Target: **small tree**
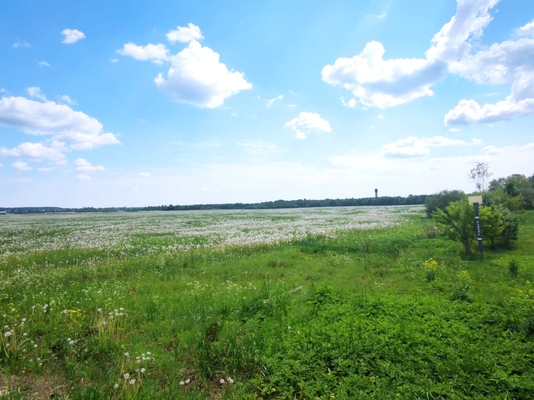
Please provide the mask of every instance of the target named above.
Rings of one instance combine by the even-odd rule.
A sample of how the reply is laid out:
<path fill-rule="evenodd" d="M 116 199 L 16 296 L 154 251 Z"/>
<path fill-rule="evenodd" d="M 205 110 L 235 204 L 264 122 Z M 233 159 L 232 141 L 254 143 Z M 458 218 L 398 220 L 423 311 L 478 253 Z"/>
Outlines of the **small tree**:
<path fill-rule="evenodd" d="M 493 176 L 489 171 L 489 167 L 487 163 L 477 163 L 475 167 L 471 170 L 468 176 L 475 184 L 477 191 L 484 192 L 486 187 L 486 183 L 489 177 Z"/>
<path fill-rule="evenodd" d="M 476 230 L 474 209 L 469 203 L 467 199 L 459 201 L 453 202 L 445 210 L 437 209 L 433 216 L 437 224 L 442 226 L 450 239 L 458 240 L 462 243 L 465 253 L 470 253 L 472 243 L 475 237 L 475 228 Z"/>

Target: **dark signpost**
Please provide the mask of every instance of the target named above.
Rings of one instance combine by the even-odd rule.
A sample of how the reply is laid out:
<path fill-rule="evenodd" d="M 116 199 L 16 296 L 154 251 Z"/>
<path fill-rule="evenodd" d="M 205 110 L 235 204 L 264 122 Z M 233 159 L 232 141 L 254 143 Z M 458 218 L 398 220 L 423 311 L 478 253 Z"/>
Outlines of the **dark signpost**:
<path fill-rule="evenodd" d="M 478 250 L 481 256 L 483 256 L 483 247 L 482 236 L 480 220 L 479 211 L 479 204 L 482 203 L 482 196 L 471 196 L 473 197 L 469 197 L 469 203 L 473 205 L 475 214 L 476 229 L 477 233 L 478 246 Z"/>

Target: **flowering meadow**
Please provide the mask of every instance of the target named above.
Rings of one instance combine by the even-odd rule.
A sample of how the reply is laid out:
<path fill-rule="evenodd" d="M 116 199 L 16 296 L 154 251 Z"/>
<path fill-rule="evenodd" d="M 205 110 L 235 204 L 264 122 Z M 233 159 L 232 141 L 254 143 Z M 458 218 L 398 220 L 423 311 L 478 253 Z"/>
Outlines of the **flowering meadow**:
<path fill-rule="evenodd" d="M 483 258 L 463 255 L 460 243 L 452 242 L 434 228 L 431 220 L 424 219 L 422 206 L 405 207 L 347 207 L 310 209 L 0 215 L 0 398 L 129 399 L 281 398 L 285 399 L 378 398 L 481 398 L 523 399 L 534 397 L 534 238 L 534 212 L 524 213 L 518 243 L 510 250 L 488 250 Z"/>

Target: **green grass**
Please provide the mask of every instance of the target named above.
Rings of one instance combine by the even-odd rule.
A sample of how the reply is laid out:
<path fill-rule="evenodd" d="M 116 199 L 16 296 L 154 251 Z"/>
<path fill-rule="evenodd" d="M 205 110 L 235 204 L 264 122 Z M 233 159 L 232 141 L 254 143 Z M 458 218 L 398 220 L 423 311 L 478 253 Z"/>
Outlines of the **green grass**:
<path fill-rule="evenodd" d="M 158 249 L 185 239 L 164 233 L 134 234 L 130 240 L 139 247 L 83 249 L 63 248 L 40 251 L 15 252 L 0 263 L 0 317 L 2 324 L 0 363 L 0 389 L 4 398 L 29 398 L 35 392 L 42 398 L 97 399 L 170 399 L 238 398 L 455 399 L 473 398 L 520 399 L 534 397 L 534 255 L 534 212 L 524 213 L 519 239 L 511 249 L 487 250 L 484 258 L 461 255 L 461 245 L 438 235 L 429 239 L 422 228 L 431 223 L 418 214 L 403 216 L 403 223 L 392 228 L 344 231 L 332 236 L 308 236 L 286 244 L 209 247 L 179 251 Z M 429 281 L 422 263 L 432 258 L 439 264 L 434 279 Z M 0 229 L 0 244 L 17 239 L 18 231 Z M 191 219 L 193 225 L 206 225 L 206 219 Z M 291 213 L 278 218 L 292 221 Z"/>

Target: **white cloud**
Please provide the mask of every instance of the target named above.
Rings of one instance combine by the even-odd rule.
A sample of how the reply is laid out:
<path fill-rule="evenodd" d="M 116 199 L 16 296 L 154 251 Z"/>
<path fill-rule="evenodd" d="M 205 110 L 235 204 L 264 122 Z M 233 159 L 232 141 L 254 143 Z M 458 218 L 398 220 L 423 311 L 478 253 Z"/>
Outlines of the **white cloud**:
<path fill-rule="evenodd" d="M 76 171 L 81 172 L 88 174 L 93 173 L 104 171 L 106 169 L 102 166 L 94 166 L 89 162 L 83 158 L 79 158 L 74 161 L 74 166 L 75 164 Z"/>
<path fill-rule="evenodd" d="M 53 161 L 59 164 L 65 164 L 65 156 L 63 153 L 64 149 L 61 143 L 53 143 L 53 146 L 47 147 L 40 143 L 33 143 L 25 142 L 12 149 L 8 149 L 0 146 L 0 156 L 7 157 L 27 157 L 36 161 L 47 160 Z"/>
<path fill-rule="evenodd" d="M 463 99 L 451 110 L 446 115 L 444 121 L 446 125 L 461 125 L 479 123 L 490 123 L 534 114 L 534 39 L 522 38 L 516 41 L 506 41 L 490 46 L 489 48 L 467 56 L 463 59 L 451 65 L 450 70 L 479 84 L 511 84 L 511 94 L 499 102 L 481 105 L 473 99 L 468 100 Z"/>
<path fill-rule="evenodd" d="M 41 91 L 39 87 L 28 87 L 26 90 L 30 97 L 38 98 L 39 99 L 43 101 L 47 101 L 46 97 Z"/>
<path fill-rule="evenodd" d="M 271 108 L 275 101 L 279 101 L 283 99 L 284 97 L 284 95 L 280 95 L 276 97 L 271 99 L 266 102 L 266 106 L 267 108 Z"/>
<path fill-rule="evenodd" d="M 125 44 L 121 50 L 117 50 L 117 53 L 124 56 L 128 56 L 132 57 L 137 60 L 145 61 L 149 60 L 156 64 L 161 64 L 165 61 L 169 61 L 168 50 L 163 44 L 149 44 L 145 46 L 139 46 L 131 42 Z"/>
<path fill-rule="evenodd" d="M 111 63 L 117 63 L 119 60 L 117 58 L 111 57 L 110 60 Z"/>
<path fill-rule="evenodd" d="M 51 67 L 51 66 L 48 62 L 44 61 L 40 61 L 39 63 L 38 61 L 38 66 L 43 67 Z"/>
<path fill-rule="evenodd" d="M 154 80 L 156 84 L 169 94 L 172 100 L 182 103 L 186 103 L 203 108 L 214 108 L 222 105 L 227 98 L 243 90 L 251 89 L 252 85 L 244 79 L 244 73 L 228 70 L 225 64 L 219 61 L 220 55 L 207 47 L 202 47 L 198 41 L 192 40 L 187 47 L 177 54 L 171 57 L 171 64 L 166 81 L 161 73 Z"/>
<path fill-rule="evenodd" d="M 373 41 L 367 43 L 362 52 L 351 58 L 338 58 L 333 65 L 326 65 L 322 71 L 322 80 L 331 85 L 340 86 L 352 92 L 354 99 L 359 101 L 365 107 L 377 107 L 382 109 L 405 103 L 424 96 L 433 96 L 431 86 L 442 79 L 445 75 L 448 63 L 458 59 L 471 50 L 470 40 L 481 35 L 483 28 L 492 20 L 488 12 L 499 0 L 458 0 L 457 12 L 451 19 L 431 40 L 432 46 L 426 51 L 426 58 L 410 58 L 384 59 L 385 49 L 381 42 Z M 355 106 L 355 102 L 349 103 L 343 105 Z"/>
<path fill-rule="evenodd" d="M 31 47 L 31 46 L 27 41 L 21 40 L 20 39 L 16 41 L 18 42 L 13 43 L 13 47 L 16 48 L 24 48 Z"/>
<path fill-rule="evenodd" d="M 331 132 L 331 127 L 328 121 L 320 117 L 320 115 L 316 113 L 306 112 L 301 112 L 298 117 L 294 118 L 286 123 L 284 126 L 290 129 L 294 132 L 296 138 L 301 139 L 307 139 L 307 135 L 311 133 L 318 133 Z"/>
<path fill-rule="evenodd" d="M 517 34 L 518 34 L 521 36 L 534 36 L 534 19 L 522 27 L 521 27 L 516 30 Z"/>
<path fill-rule="evenodd" d="M 510 97 L 508 97 L 503 101 L 492 104 L 485 104 L 482 106 L 474 100 L 461 100 L 456 107 L 448 112 L 444 119 L 445 125 L 463 125 L 479 123 L 491 123 L 503 120 L 509 120 L 517 117 L 521 117 L 534 114 L 534 98 L 529 98 L 517 101 Z"/>
<path fill-rule="evenodd" d="M 82 181 L 90 180 L 92 179 L 90 175 L 84 174 L 77 174 L 75 178 L 74 179 Z"/>
<path fill-rule="evenodd" d="M 60 33 L 62 34 L 64 38 L 63 37 L 62 43 L 67 44 L 72 44 L 86 37 L 84 33 L 76 29 L 65 29 Z"/>
<path fill-rule="evenodd" d="M 169 31 L 166 35 L 168 41 L 172 43 L 178 42 L 187 43 L 193 40 L 200 40 L 204 38 L 199 27 L 189 22 L 188 27 L 183 27 L 177 26 L 178 29 Z"/>
<path fill-rule="evenodd" d="M 486 155 L 496 155 L 501 153 L 502 151 L 496 147 L 492 145 L 482 148 L 480 153 Z"/>
<path fill-rule="evenodd" d="M 450 128 L 449 131 L 450 132 L 456 133 L 461 131 L 461 129 L 457 128 Z"/>
<path fill-rule="evenodd" d="M 79 111 L 72 110 L 68 105 L 58 104 L 52 101 L 40 102 L 21 97 L 1 97 L 0 102 L 0 124 L 6 126 L 15 128 L 28 134 L 37 135 L 51 135 L 54 141 L 62 142 L 66 141 L 71 142 L 69 149 L 90 149 L 104 145 L 120 143 L 113 133 L 103 133 L 102 124 L 97 120 Z"/>
<path fill-rule="evenodd" d="M 60 96 L 61 101 L 68 104 L 73 105 L 77 105 L 76 101 L 70 98 L 71 97 L 67 95 L 64 95 Z"/>
<path fill-rule="evenodd" d="M 457 0 L 457 8 L 456 13 L 447 24 L 445 24 L 437 34 L 432 39 L 432 47 L 427 50 L 426 55 L 428 60 L 439 60 L 447 62 L 452 62 L 457 60 L 468 54 L 471 49 L 471 41 L 481 36 L 485 27 L 490 23 L 492 19 L 489 12 L 500 0 Z"/>
<path fill-rule="evenodd" d="M 25 162 L 18 161 L 11 164 L 12 168 L 13 168 L 21 172 L 27 171 L 31 171 L 33 169 Z"/>
<path fill-rule="evenodd" d="M 346 101 L 345 100 L 343 96 L 342 95 L 341 99 L 343 106 L 351 108 L 355 108 L 357 106 L 357 102 L 355 98 L 351 98 L 350 100 Z"/>
<path fill-rule="evenodd" d="M 148 172 L 141 172 L 137 174 L 139 175 L 137 176 L 144 177 L 150 177 L 151 174 Z"/>
<path fill-rule="evenodd" d="M 431 138 L 420 138 L 412 136 L 401 139 L 393 143 L 387 144 L 382 147 L 382 153 L 383 157 L 394 158 L 421 157 L 429 155 L 430 151 L 430 147 L 458 146 L 473 145 L 480 145 L 482 142 L 478 139 L 473 139 L 471 143 L 456 139 L 452 139 L 441 136 L 435 136 Z"/>

